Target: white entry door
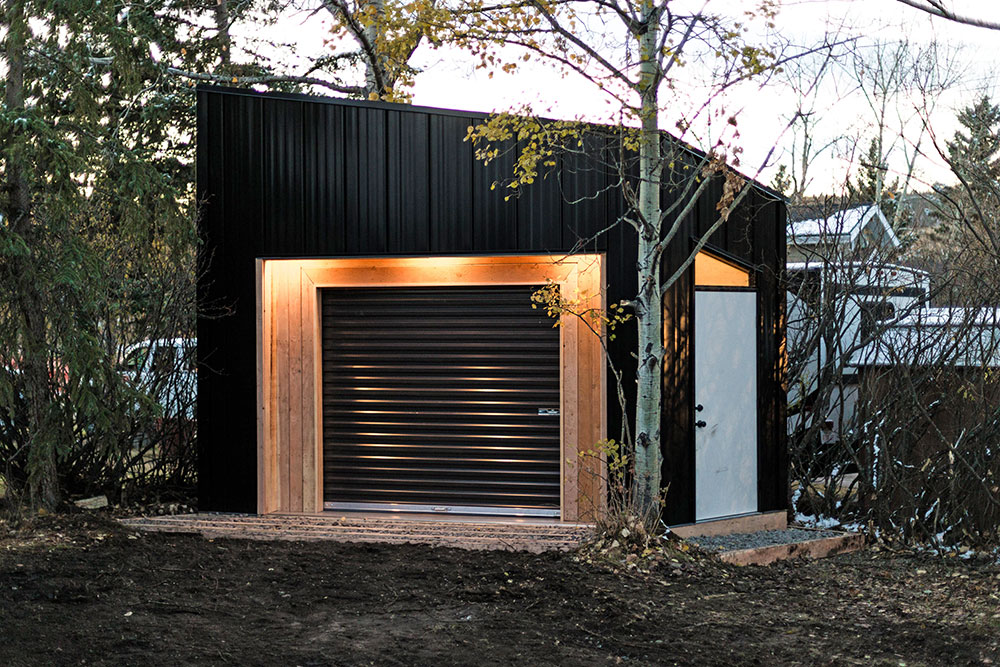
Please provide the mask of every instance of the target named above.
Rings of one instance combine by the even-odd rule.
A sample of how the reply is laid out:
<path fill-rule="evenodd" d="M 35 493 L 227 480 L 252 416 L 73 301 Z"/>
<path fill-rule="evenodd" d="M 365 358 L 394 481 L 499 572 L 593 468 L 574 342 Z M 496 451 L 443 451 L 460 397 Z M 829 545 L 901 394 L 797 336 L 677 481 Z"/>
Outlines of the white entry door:
<path fill-rule="evenodd" d="M 695 514 L 698 521 L 754 512 L 758 511 L 757 484 L 757 354 L 756 293 L 752 291 L 697 290 L 695 298 L 695 401 L 696 406 L 695 419 L 696 475 Z"/>

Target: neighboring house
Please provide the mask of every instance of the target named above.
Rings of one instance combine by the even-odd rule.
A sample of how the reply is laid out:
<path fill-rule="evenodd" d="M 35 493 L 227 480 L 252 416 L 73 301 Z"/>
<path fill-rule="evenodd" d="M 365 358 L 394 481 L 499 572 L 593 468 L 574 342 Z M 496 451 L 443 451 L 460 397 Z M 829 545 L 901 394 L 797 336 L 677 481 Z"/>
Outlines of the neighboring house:
<path fill-rule="evenodd" d="M 625 209 L 614 188 L 620 177 L 611 154 L 560 157 L 553 173 L 511 198 L 490 184 L 511 174 L 513 156 L 503 155 L 487 166 L 477 161 L 465 131 L 487 115 L 410 106 L 203 87 L 198 92 L 198 200 L 205 202 L 199 221 L 207 263 L 199 274 L 199 303 L 225 304 L 225 311 L 199 312 L 199 503 L 203 510 L 298 513 L 350 510 L 541 516 L 566 521 L 593 520 L 606 495 L 607 466 L 602 457 L 580 456 L 606 438 L 619 439 L 622 417 L 608 361 L 622 372 L 627 401 L 634 402 L 634 329 L 623 327 L 605 349 L 585 325 L 567 314 L 557 329 L 541 309 L 531 309 L 531 292 L 551 282 L 594 309 L 635 297 L 635 233 L 624 224 L 601 234 Z M 785 428 L 783 289 L 779 280 L 785 261 L 785 205 L 775 194 L 753 183 L 749 195 L 665 297 L 663 480 L 668 487 L 664 518 L 671 526 L 738 515 L 784 522 L 788 491 Z M 716 220 L 720 187 L 705 193 L 664 257 L 664 276 L 690 254 L 694 240 Z"/>
<path fill-rule="evenodd" d="M 930 276 L 926 271 L 884 261 L 900 243 L 876 206 L 860 206 L 827 217 L 788 223 L 788 262 L 786 266 L 788 351 L 791 362 L 788 396 L 788 434 L 810 427 L 815 419 L 823 420 L 831 432 L 848 438 L 855 427 L 860 376 L 871 376 L 876 368 L 938 365 L 957 369 L 997 365 L 1000 339 L 993 309 L 936 308 L 930 306 Z M 808 261 L 791 261 L 795 257 L 810 256 Z"/>
<path fill-rule="evenodd" d="M 950 448 L 977 442 L 990 445 L 1000 391 L 1000 309 L 991 307 L 974 309 L 932 307 L 931 272 L 886 261 L 898 255 L 899 241 L 875 207 L 860 207 L 827 217 L 788 224 L 788 257 L 811 258 L 786 264 L 788 368 L 787 431 L 799 474 L 814 478 L 850 471 L 855 463 L 863 468 L 868 483 L 879 485 L 893 466 L 921 472 L 934 460 L 947 461 L 956 454 Z M 926 229 L 925 221 L 916 216 L 912 228 Z M 892 458 L 881 456 L 890 442 Z"/>
<path fill-rule="evenodd" d="M 859 258 L 869 249 L 879 250 L 881 258 L 887 256 L 885 251 L 899 249 L 902 244 L 880 208 L 875 205 L 865 205 L 837 211 L 828 217 L 808 219 L 790 222 L 787 227 L 787 262 L 820 261 L 842 261 L 846 259 Z"/>
<path fill-rule="evenodd" d="M 857 373 L 853 363 L 860 353 L 882 337 L 886 330 L 926 308 L 930 290 L 929 276 L 926 272 L 900 265 L 859 262 L 814 262 L 790 262 L 786 265 L 788 350 L 793 365 L 789 378 L 789 433 L 809 426 L 811 416 L 819 414 L 837 434 L 852 427 L 857 397 Z M 825 372 L 832 374 L 826 381 L 834 385 L 829 392 L 820 392 L 821 376 Z M 816 411 L 813 406 L 819 392 L 827 405 L 825 409 Z"/>
<path fill-rule="evenodd" d="M 806 219 L 790 221 L 786 229 L 787 253 L 786 275 L 789 358 L 793 361 L 789 379 L 788 434 L 809 427 L 813 418 L 822 419 L 826 424 L 826 431 L 839 434 L 852 428 L 857 398 L 856 373 L 850 362 L 855 351 L 869 342 L 875 334 L 899 318 L 926 305 L 929 294 L 929 277 L 926 272 L 886 261 L 903 245 L 880 208 L 872 204 L 836 210 L 817 217 L 810 216 L 808 210 L 795 212 Z M 826 404 L 817 410 L 815 400 L 821 400 Z"/>

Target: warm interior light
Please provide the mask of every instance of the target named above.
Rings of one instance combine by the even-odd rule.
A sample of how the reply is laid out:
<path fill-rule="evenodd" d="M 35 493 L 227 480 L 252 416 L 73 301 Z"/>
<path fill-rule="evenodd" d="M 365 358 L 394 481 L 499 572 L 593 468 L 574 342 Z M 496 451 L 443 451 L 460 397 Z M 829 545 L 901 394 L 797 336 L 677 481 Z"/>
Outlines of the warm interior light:
<path fill-rule="evenodd" d="M 695 258 L 695 286 L 719 286 L 750 287 L 750 272 L 734 264 L 716 257 L 704 251 L 700 251 Z"/>

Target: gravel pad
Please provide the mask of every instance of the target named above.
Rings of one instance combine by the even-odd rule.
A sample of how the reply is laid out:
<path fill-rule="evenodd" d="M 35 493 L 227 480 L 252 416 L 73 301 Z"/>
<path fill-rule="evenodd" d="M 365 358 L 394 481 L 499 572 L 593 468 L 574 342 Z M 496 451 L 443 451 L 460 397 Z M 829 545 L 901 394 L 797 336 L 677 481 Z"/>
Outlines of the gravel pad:
<path fill-rule="evenodd" d="M 823 530 L 806 530 L 794 528 L 782 530 L 773 530 L 718 536 L 700 536 L 686 539 L 704 550 L 720 552 L 757 548 L 842 536 L 842 532 Z"/>

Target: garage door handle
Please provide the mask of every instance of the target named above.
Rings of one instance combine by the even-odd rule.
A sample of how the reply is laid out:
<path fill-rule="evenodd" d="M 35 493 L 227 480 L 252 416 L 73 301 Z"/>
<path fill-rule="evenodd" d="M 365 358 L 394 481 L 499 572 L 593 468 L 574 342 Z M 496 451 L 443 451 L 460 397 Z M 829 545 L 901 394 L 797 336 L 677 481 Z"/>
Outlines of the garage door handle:
<path fill-rule="evenodd" d="M 707 426 L 707 422 L 706 422 L 702 420 L 699 420 L 695 422 L 695 426 L 699 428 L 703 428 L 703 427 Z"/>

